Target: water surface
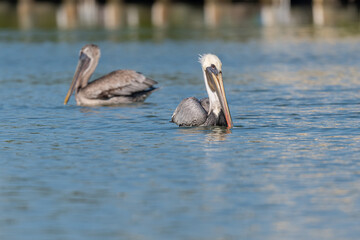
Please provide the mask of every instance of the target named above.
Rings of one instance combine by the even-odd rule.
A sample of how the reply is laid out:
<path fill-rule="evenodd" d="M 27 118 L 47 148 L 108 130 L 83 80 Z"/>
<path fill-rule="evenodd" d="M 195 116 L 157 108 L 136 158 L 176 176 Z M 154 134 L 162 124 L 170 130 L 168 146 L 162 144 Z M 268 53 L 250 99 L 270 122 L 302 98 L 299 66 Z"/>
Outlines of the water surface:
<path fill-rule="evenodd" d="M 110 31 L 102 30 L 54 31 L 34 30 L 25 31 L 13 30 L 0 30 L 0 110 L 1 114 L 0 133 L 1 164 L 0 173 L 0 239 L 351 239 L 358 239 L 360 215 L 360 162 L 359 97 L 360 35 L 333 27 L 314 29 L 311 25 L 284 29 L 257 27 L 228 28 L 226 36 L 211 29 L 176 29 L 154 39 L 157 30 L 139 29 L 136 33 L 145 34 L 143 39 L 129 39 L 129 30 Z M 102 54 L 95 76 L 100 76 L 115 69 L 136 69 L 159 82 L 159 90 L 151 95 L 145 103 L 112 107 L 77 107 L 72 97 L 69 105 L 64 106 L 63 102 L 76 66 L 79 49 L 89 41 L 101 46 Z M 213 52 L 222 59 L 224 82 L 235 127 L 231 131 L 221 128 L 180 128 L 169 122 L 172 112 L 183 98 L 193 96 L 203 98 L 206 94 L 197 54 Z M 180 39 L 175 36 L 189 36 Z"/>

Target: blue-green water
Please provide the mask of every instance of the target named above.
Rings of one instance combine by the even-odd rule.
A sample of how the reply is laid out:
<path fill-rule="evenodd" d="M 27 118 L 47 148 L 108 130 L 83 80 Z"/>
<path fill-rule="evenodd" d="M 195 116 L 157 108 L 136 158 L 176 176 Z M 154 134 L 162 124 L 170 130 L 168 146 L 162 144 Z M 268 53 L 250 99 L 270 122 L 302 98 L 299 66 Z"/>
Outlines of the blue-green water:
<path fill-rule="evenodd" d="M 360 132 L 359 65 L 360 34 L 342 34 L 341 29 L 315 29 L 308 27 L 288 30 L 269 38 L 266 29 L 229 28 L 227 35 L 211 30 L 200 30 L 179 29 L 156 38 L 156 31 L 146 29 L 137 33 L 146 37 L 131 39 L 131 31 L 110 32 L 101 30 L 59 31 L 32 30 L 28 31 L 8 30 L 0 31 L 0 152 L 0 239 L 267 239 L 358 239 L 360 232 Z M 64 106 L 63 102 L 75 69 L 80 48 L 88 42 L 97 43 L 103 51 L 95 78 L 116 69 L 135 69 L 159 82 L 159 89 L 142 104 L 108 107 L 89 108 L 76 106 L 72 97 L 70 105 Z M 225 88 L 235 127 L 229 132 L 221 128 L 180 128 L 169 122 L 173 111 L 183 98 L 193 96 L 200 98 L 206 95 L 197 54 L 213 52 L 222 59 Z M 331 30 L 339 34 L 325 34 Z M 180 39 L 175 36 L 189 36 Z"/>

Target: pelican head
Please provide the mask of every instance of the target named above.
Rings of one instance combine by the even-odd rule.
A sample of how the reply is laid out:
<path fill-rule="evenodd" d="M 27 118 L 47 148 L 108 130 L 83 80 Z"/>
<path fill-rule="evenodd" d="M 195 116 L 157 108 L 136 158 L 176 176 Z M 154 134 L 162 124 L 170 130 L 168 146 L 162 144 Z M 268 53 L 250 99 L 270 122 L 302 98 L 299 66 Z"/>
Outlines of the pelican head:
<path fill-rule="evenodd" d="M 87 84 L 98 63 L 98 61 L 100 57 L 100 50 L 98 46 L 93 44 L 86 44 L 80 51 L 78 64 L 71 84 L 66 96 L 64 103 L 66 105 L 75 89 L 76 89 L 76 93 L 78 93 L 80 89 L 85 87 Z"/>
<path fill-rule="evenodd" d="M 227 128 L 232 128 L 233 125 L 226 97 L 223 83 L 222 72 L 222 64 L 220 60 L 216 55 L 210 54 L 205 54 L 200 56 L 199 61 L 201 64 L 204 76 L 204 80 L 209 98 L 210 105 L 209 109 L 209 113 L 212 111 L 217 117 L 223 111 L 227 124 Z"/>

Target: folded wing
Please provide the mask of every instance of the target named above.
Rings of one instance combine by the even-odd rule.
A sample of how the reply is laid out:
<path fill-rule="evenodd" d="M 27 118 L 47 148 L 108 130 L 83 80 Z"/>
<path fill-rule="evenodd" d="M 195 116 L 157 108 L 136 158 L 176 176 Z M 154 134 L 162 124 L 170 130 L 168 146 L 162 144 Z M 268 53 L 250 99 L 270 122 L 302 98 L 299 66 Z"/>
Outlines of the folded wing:
<path fill-rule="evenodd" d="M 203 124 L 206 120 L 207 118 L 207 113 L 198 99 L 194 97 L 190 97 L 181 101 L 181 102 L 175 110 L 172 116 L 171 122 L 173 122 L 180 126 L 199 126 Z"/>
<path fill-rule="evenodd" d="M 117 70 L 119 71 L 114 71 L 90 83 L 83 89 L 83 93 L 87 98 L 92 99 L 109 99 L 109 98 L 122 96 L 127 97 L 136 97 L 152 91 L 156 88 L 153 85 L 157 84 L 157 82 L 144 76 L 142 74 L 132 70 Z"/>

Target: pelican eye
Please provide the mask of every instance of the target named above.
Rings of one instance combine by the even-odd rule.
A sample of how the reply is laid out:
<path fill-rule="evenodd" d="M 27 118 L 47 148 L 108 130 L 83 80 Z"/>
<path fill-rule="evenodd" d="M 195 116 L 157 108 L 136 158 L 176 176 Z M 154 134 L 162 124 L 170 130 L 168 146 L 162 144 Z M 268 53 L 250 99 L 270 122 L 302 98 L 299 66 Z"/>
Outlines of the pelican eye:
<path fill-rule="evenodd" d="M 215 75 L 218 75 L 219 73 L 215 65 L 213 64 L 210 65 L 210 66 L 206 68 L 206 71 L 210 72 Z"/>
<path fill-rule="evenodd" d="M 80 54 L 80 59 L 82 60 L 88 58 L 88 57 L 85 53 L 81 51 Z"/>

